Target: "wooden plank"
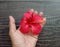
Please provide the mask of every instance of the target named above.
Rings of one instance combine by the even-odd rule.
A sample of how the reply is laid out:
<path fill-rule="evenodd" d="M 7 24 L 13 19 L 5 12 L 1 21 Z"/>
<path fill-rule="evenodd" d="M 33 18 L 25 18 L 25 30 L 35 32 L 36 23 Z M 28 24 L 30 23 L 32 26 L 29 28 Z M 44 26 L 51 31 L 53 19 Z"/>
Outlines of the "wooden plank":
<path fill-rule="evenodd" d="M 0 0 L 1 1 L 26 1 L 24 2 L 28 1 L 26 2 L 32 2 L 33 1 L 34 2 L 45 1 L 57 2 L 60 2 L 60 0 Z"/>

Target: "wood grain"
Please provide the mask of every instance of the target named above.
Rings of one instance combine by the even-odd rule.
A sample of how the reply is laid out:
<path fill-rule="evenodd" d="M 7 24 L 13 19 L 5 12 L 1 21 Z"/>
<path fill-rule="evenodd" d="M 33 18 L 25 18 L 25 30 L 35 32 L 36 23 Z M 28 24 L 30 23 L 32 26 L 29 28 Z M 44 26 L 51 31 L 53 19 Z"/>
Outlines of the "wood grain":
<path fill-rule="evenodd" d="M 47 19 L 47 22 L 45 26 L 42 31 L 43 32 L 39 35 L 39 39 L 38 39 L 36 47 L 60 47 L 60 0 L 55 1 L 57 0 L 32 0 L 34 1 L 30 0 L 32 1 L 28 0 L 24 1 L 25 0 L 20 1 L 22 0 L 16 0 L 18 1 L 14 0 L 8 0 L 10 1 L 7 0 L 3 1 L 5 0 L 0 0 L 0 47 L 11 47 L 11 40 L 10 40 L 8 32 L 9 32 L 9 24 L 8 26 L 9 18 L 8 20 L 9 15 L 12 15 L 16 20 L 16 24 L 17 28 L 19 25 L 19 21 L 20 21 L 22 17 L 24 12 L 32 8 L 33 8 L 40 12 L 41 11 L 45 12 L 44 13 L 44 17 L 48 18 Z"/>

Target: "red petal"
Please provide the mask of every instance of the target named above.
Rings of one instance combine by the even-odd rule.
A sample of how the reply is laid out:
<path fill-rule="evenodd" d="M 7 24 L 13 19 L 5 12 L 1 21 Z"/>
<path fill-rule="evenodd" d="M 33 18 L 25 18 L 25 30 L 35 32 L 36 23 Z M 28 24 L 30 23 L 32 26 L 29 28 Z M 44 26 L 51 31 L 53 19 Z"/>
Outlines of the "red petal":
<path fill-rule="evenodd" d="M 30 18 L 32 16 L 32 12 L 30 11 L 26 12 L 25 11 L 24 15 L 26 18 Z"/>
<path fill-rule="evenodd" d="M 28 33 L 29 29 L 29 25 L 28 27 L 26 19 L 27 18 L 23 17 L 20 23 L 20 31 L 25 34 Z"/>
<path fill-rule="evenodd" d="M 27 20 L 26 22 L 27 19 L 24 17 L 23 17 L 20 22 L 20 26 L 21 25 L 27 24 Z"/>
<path fill-rule="evenodd" d="M 33 22 L 38 23 L 40 23 L 43 19 L 43 17 L 38 15 L 39 14 L 33 14 L 33 19 L 32 17 Z"/>
<path fill-rule="evenodd" d="M 20 27 L 20 31 L 25 34 L 27 34 L 29 31 L 30 30 L 29 25 L 21 25 Z"/>
<path fill-rule="evenodd" d="M 32 29 L 31 27 L 32 30 L 32 33 L 35 35 L 39 35 L 37 34 L 41 33 L 42 28 L 40 24 L 35 24 L 31 25 Z"/>

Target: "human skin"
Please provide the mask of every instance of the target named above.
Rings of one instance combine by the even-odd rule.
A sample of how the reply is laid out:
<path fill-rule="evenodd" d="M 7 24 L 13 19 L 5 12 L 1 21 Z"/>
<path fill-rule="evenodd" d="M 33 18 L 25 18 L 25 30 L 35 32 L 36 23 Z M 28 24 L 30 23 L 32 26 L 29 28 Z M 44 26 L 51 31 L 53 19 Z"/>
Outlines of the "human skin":
<path fill-rule="evenodd" d="M 33 33 L 25 34 L 21 33 L 19 29 L 20 27 L 17 29 L 16 30 L 15 19 L 11 16 L 9 16 L 9 35 L 11 39 L 12 45 L 12 47 L 35 47 L 36 45 L 37 39 L 38 41 L 38 35 L 40 34 L 36 35 L 31 34 Z M 38 13 L 38 12 L 33 9 L 29 10 L 34 13 L 36 13 L 40 15 L 43 15 L 43 12 Z M 46 22 L 46 18 L 43 18 L 43 19 L 42 23 L 40 23 L 42 27 L 43 28 Z"/>

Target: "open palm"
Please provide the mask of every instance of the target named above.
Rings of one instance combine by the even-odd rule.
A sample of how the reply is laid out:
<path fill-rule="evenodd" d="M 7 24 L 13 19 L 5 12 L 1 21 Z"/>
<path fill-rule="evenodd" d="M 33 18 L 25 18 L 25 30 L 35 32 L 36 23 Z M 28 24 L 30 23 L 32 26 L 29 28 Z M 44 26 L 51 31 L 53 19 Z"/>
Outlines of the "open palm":
<path fill-rule="evenodd" d="M 9 28 L 10 26 L 9 30 L 10 28 L 9 33 L 12 43 L 12 46 L 15 47 L 35 47 L 36 43 L 38 39 L 38 35 L 34 35 L 30 33 L 28 34 L 24 34 L 19 31 L 19 29 L 16 30 L 15 19 L 11 16 L 9 16 L 10 21 L 9 22 L 9 26 L 10 24 Z M 41 24 L 42 28 L 46 22 L 46 18 L 44 18 Z M 32 8 L 31 10 L 32 12 L 37 13 L 39 12 L 33 10 Z M 43 13 L 41 12 L 38 14 L 43 15 Z"/>

